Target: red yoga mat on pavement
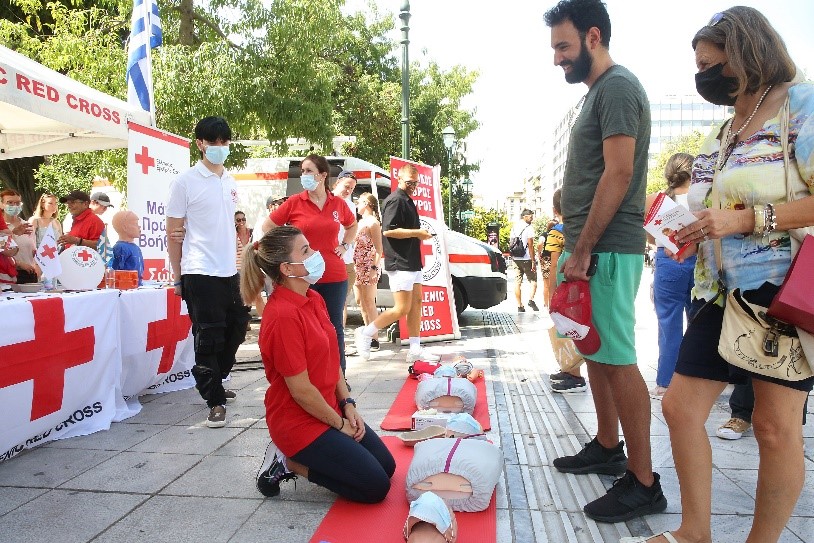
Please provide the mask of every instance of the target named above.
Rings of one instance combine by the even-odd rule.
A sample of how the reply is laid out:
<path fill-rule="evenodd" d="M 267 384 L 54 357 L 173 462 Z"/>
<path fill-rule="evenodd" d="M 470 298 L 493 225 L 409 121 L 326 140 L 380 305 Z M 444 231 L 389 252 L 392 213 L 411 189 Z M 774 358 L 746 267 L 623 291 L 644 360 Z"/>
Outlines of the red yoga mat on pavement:
<path fill-rule="evenodd" d="M 412 416 L 416 410 L 415 395 L 419 381 L 408 376 L 404 384 L 380 426 L 384 430 L 390 431 L 411 430 Z M 473 416 L 482 426 L 485 431 L 491 430 L 485 382 L 485 377 L 474 382 L 477 392 L 477 399 Z"/>
<path fill-rule="evenodd" d="M 413 448 L 404 446 L 396 436 L 385 436 L 381 438 L 396 460 L 396 470 L 391 480 L 391 488 L 385 500 L 378 504 L 361 504 L 338 498 L 332 506 L 312 537 L 309 543 L 394 543 L 403 542 L 403 526 L 409 512 L 409 504 L 406 497 L 406 476 L 413 454 Z M 463 542 L 491 543 L 496 541 L 496 506 L 494 492 L 488 508 L 478 513 L 456 512 L 459 534 L 457 540 Z"/>

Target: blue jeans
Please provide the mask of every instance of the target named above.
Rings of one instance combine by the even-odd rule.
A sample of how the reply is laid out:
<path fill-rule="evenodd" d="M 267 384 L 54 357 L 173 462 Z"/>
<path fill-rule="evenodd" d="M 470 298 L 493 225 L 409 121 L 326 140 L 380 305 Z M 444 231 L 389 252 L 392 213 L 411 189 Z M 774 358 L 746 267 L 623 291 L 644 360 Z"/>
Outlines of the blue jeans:
<path fill-rule="evenodd" d="M 658 336 L 659 354 L 656 384 L 663 387 L 668 387 L 675 369 L 684 330 L 684 314 L 688 314 L 691 301 L 691 290 L 694 284 L 694 271 L 696 256 L 686 259 L 684 263 L 678 263 L 666 255 L 663 248 L 659 247 L 656 254 L 654 281 L 654 301 L 658 324 Z"/>
<path fill-rule="evenodd" d="M 334 327 L 337 335 L 341 369 L 344 375 L 346 366 L 343 318 L 343 311 L 345 306 L 347 294 L 347 280 L 339 282 L 321 283 L 312 285 L 310 288 L 321 295 L 326 304 L 330 320 Z"/>

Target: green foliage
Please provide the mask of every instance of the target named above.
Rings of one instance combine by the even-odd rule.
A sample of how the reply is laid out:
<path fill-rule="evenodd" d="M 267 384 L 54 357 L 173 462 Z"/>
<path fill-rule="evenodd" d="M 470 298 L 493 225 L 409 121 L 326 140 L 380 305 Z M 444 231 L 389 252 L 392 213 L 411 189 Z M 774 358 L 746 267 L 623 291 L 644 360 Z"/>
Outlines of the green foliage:
<path fill-rule="evenodd" d="M 536 239 L 538 239 L 544 234 L 548 231 L 548 222 L 552 219 L 545 215 L 541 215 L 534 219 L 532 224 L 534 229 Z"/>
<path fill-rule="evenodd" d="M 656 160 L 656 164 L 648 171 L 646 193 L 649 194 L 665 190 L 668 185 L 664 176 L 664 170 L 667 162 L 672 155 L 680 152 L 687 153 L 696 156 L 706 136 L 697 130 L 692 133 L 678 137 L 667 142 Z"/>
<path fill-rule="evenodd" d="M 492 209 L 488 210 L 477 205 L 474 209 L 475 215 L 469 223 L 468 230 L 468 235 L 474 238 L 485 242 L 487 240 L 486 231 L 486 227 L 491 223 L 496 223 L 500 225 L 499 240 L 499 246 L 501 250 L 506 250 L 512 225 L 508 217 L 505 212 Z"/>

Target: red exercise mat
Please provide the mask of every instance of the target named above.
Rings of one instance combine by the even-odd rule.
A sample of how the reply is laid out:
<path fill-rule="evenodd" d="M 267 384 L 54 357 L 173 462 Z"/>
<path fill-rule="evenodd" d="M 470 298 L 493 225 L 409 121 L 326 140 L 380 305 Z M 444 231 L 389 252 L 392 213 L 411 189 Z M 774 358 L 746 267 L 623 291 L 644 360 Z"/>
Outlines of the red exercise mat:
<path fill-rule="evenodd" d="M 414 449 L 403 445 L 396 436 L 385 436 L 381 438 L 396 460 L 396 470 L 393 476 L 390 490 L 384 501 L 378 504 L 361 504 L 338 498 L 330 509 L 312 537 L 309 543 L 392 543 L 403 542 L 403 526 L 409 512 L 409 504 L 406 497 L 406 477 L 413 454 Z M 495 496 L 493 492 L 492 500 L 486 510 L 476 513 L 456 512 L 459 534 L 457 540 L 463 542 L 491 543 L 496 541 L 496 511 Z"/>
<path fill-rule="evenodd" d="M 390 431 L 411 430 L 412 416 L 417 409 L 415 402 L 415 394 L 419 383 L 416 379 L 408 377 L 380 426 L 384 430 Z M 485 377 L 475 381 L 477 396 L 473 417 L 480 423 L 485 431 L 491 430 L 485 382 Z"/>

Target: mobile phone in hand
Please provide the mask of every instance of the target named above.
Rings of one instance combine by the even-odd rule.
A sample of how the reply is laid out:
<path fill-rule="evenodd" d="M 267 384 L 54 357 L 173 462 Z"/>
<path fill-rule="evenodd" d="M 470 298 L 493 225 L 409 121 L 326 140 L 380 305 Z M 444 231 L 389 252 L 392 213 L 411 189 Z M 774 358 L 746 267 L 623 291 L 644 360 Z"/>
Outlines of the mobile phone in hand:
<path fill-rule="evenodd" d="M 589 266 L 586 273 L 589 277 L 594 275 L 596 273 L 598 264 L 598 254 L 592 254 Z"/>

